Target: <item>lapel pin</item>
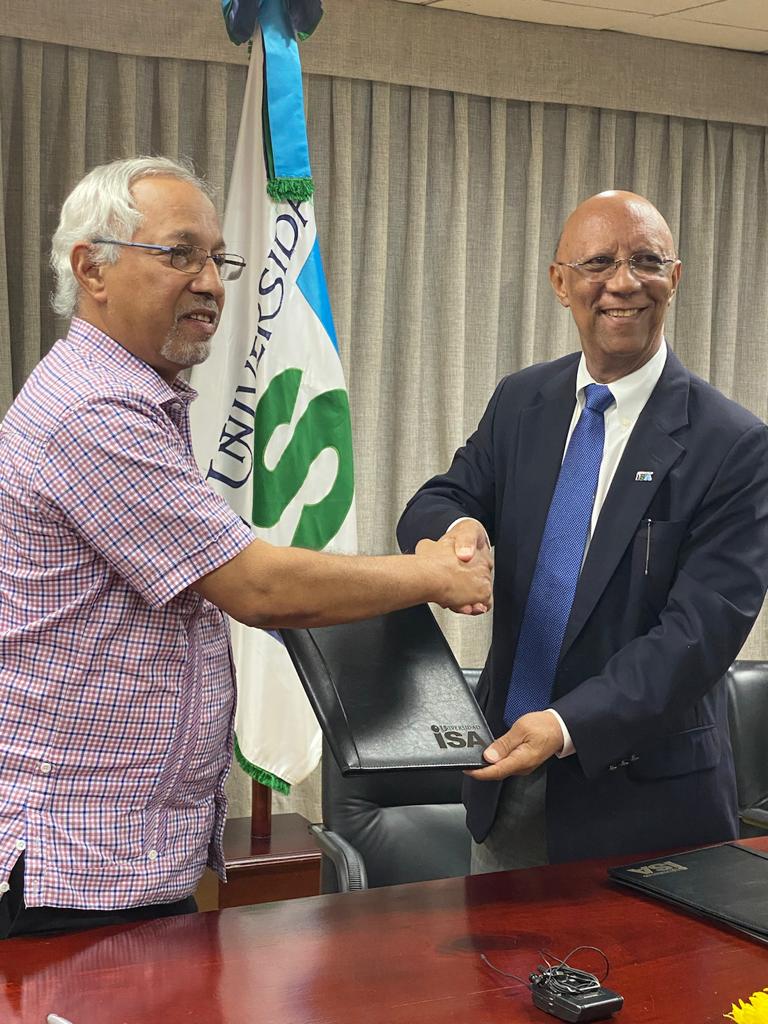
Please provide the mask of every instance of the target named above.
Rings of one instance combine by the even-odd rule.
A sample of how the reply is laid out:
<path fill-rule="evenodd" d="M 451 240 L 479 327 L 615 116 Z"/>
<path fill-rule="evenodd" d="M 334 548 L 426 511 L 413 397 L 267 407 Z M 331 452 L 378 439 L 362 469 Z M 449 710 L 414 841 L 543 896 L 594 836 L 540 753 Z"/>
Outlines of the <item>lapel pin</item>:
<path fill-rule="evenodd" d="M 635 477 L 635 482 L 648 482 L 652 481 L 653 477 L 653 471 L 637 471 Z"/>

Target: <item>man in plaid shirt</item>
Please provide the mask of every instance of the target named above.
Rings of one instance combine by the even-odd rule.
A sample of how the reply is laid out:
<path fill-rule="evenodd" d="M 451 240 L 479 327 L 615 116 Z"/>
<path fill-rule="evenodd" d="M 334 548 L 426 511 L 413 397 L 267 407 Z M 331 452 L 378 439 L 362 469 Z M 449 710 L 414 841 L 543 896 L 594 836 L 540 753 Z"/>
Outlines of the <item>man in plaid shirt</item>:
<path fill-rule="evenodd" d="M 225 251 L 217 214 L 203 186 L 187 169 L 162 158 L 139 158 L 97 167 L 80 182 L 65 203 L 53 244 L 57 313 L 74 316 L 69 331 L 34 370 L 0 427 L 0 886 L 0 937 L 128 921 L 195 910 L 192 894 L 207 863 L 223 876 L 224 783 L 231 760 L 235 688 L 225 612 L 247 624 L 264 627 L 320 625 L 366 617 L 430 600 L 467 612 L 484 612 L 490 603 L 490 558 L 459 563 L 449 542 L 437 542 L 415 556 L 347 557 L 273 546 L 258 540 L 201 477 L 191 451 L 187 408 L 196 395 L 177 373 L 206 359 L 224 301 L 224 281 L 238 277 L 245 261 Z"/>

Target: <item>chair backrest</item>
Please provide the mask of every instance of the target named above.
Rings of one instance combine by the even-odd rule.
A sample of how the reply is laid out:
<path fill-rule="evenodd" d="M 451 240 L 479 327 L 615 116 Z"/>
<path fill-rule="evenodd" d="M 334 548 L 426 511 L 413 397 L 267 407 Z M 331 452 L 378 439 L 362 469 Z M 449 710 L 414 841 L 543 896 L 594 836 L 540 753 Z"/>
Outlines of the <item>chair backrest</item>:
<path fill-rule="evenodd" d="M 324 826 L 346 839 L 361 854 L 370 887 L 469 874 L 471 845 L 461 798 L 462 772 L 445 769 L 389 772 L 347 777 L 342 776 L 330 751 L 324 743 L 322 770 L 322 806 Z M 323 858 L 322 887 L 324 892 L 337 891 L 334 868 Z M 476 686 L 481 670 L 467 669 L 464 673 L 472 687 Z"/>
<path fill-rule="evenodd" d="M 768 731 L 768 662 L 743 660 L 734 662 L 726 674 L 729 726 L 734 756 L 739 810 L 744 811 L 768 797 L 768 743 L 765 738 Z"/>

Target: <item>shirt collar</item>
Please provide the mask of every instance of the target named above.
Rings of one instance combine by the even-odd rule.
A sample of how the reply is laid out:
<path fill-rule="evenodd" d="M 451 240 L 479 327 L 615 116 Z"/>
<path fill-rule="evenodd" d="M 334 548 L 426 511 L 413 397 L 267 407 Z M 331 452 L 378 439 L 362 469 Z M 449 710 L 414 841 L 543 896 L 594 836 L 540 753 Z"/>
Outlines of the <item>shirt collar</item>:
<path fill-rule="evenodd" d="M 660 347 L 650 360 L 635 371 L 612 382 L 608 385 L 614 397 L 616 409 L 621 418 L 630 421 L 636 420 L 657 384 L 665 365 L 668 348 L 663 337 Z M 580 407 L 585 404 L 584 390 L 587 385 L 598 382 L 593 379 L 587 368 L 583 351 L 577 369 L 576 394 Z"/>
<path fill-rule="evenodd" d="M 155 369 L 129 351 L 125 347 L 87 321 L 76 317 L 72 319 L 66 339 L 67 343 L 74 345 L 84 353 L 91 351 L 96 352 L 103 361 L 111 365 L 122 380 L 127 381 L 160 404 L 181 400 L 187 404 L 197 397 L 197 392 L 179 376 L 169 383 L 159 375 Z"/>

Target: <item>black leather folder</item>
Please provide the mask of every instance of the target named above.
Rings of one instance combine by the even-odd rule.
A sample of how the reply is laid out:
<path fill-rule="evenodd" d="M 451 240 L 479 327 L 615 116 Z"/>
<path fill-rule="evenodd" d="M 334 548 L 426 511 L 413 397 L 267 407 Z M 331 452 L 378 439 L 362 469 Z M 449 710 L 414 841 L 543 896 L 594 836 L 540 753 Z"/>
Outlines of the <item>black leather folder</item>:
<path fill-rule="evenodd" d="M 744 932 L 768 944 L 768 855 L 752 848 L 731 843 L 727 843 L 609 869 L 609 874 L 614 880 L 649 896 L 663 900 L 688 911 Z"/>
<path fill-rule="evenodd" d="M 279 631 L 342 774 L 409 769 L 468 768 L 485 766 L 481 753 L 493 738 L 460 668 L 430 609 L 424 605 L 354 623 L 313 629 L 286 629 Z"/>

